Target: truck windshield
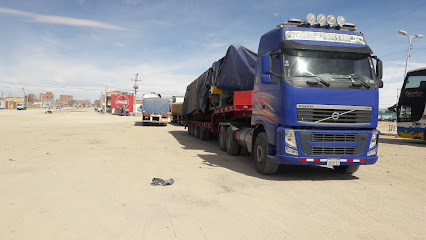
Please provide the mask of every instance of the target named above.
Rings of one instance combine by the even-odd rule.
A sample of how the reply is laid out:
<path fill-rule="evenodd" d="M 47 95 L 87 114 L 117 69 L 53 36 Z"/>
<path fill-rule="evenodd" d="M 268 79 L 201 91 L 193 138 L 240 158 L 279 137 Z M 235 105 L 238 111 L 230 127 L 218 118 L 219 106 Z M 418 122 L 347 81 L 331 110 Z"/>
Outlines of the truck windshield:
<path fill-rule="evenodd" d="M 330 83 L 356 83 L 360 84 L 366 88 L 370 88 L 370 84 L 375 84 L 376 80 L 374 68 L 371 56 L 364 54 L 333 52 L 302 50 L 287 50 L 284 55 L 284 71 L 285 79 L 289 81 L 306 81 L 306 77 L 310 77 L 315 78 L 319 81 Z"/>

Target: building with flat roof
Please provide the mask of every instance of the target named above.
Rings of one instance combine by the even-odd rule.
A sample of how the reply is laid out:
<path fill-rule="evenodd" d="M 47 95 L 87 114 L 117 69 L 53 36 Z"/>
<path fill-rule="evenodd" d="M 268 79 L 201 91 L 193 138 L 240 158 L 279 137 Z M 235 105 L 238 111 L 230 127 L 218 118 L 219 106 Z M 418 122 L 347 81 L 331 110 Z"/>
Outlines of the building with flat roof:
<path fill-rule="evenodd" d="M 41 103 L 46 102 L 52 102 L 53 104 L 54 98 L 54 94 L 51 92 L 46 92 L 45 94 L 41 93 L 40 94 L 40 101 Z"/>

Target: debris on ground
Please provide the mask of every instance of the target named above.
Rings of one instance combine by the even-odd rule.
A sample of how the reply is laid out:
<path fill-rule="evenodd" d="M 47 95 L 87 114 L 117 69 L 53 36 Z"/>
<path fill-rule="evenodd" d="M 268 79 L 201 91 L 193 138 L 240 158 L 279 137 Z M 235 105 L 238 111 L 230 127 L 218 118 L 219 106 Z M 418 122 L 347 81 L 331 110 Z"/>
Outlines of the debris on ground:
<path fill-rule="evenodd" d="M 168 180 L 164 180 L 160 178 L 153 178 L 152 181 L 151 185 L 155 186 L 162 185 L 162 186 L 171 185 L 175 182 L 174 181 L 172 178 Z"/>

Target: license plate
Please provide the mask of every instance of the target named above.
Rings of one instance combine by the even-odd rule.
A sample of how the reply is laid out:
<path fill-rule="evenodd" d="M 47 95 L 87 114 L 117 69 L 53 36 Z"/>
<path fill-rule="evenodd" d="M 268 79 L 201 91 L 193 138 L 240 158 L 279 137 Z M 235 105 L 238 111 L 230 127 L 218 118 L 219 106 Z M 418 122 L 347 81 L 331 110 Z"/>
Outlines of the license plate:
<path fill-rule="evenodd" d="M 327 159 L 327 165 L 334 166 L 339 166 L 340 164 L 340 159 Z"/>

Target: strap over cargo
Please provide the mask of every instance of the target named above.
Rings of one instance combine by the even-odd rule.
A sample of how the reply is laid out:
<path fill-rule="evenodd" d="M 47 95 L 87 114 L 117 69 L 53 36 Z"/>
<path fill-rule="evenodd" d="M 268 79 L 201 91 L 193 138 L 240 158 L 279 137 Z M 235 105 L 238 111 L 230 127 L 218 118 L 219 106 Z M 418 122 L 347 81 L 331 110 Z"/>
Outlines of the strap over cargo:
<path fill-rule="evenodd" d="M 213 63 L 212 67 L 211 67 L 189 85 L 188 86 L 186 91 L 182 113 L 187 115 L 197 109 L 204 113 L 208 112 L 209 100 L 209 91 L 212 85 L 213 86 L 226 92 L 253 90 L 255 74 L 255 69 L 257 54 L 242 46 L 238 45 L 231 45 L 228 49 L 225 57 Z"/>

